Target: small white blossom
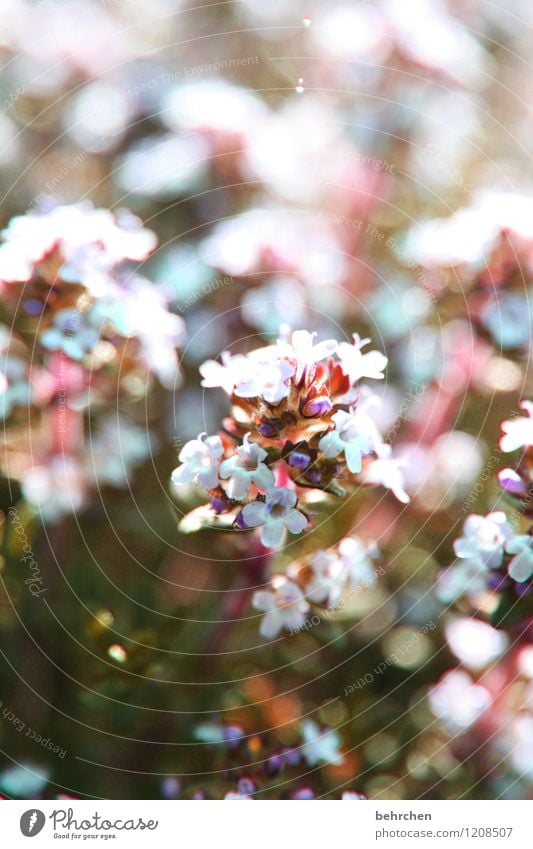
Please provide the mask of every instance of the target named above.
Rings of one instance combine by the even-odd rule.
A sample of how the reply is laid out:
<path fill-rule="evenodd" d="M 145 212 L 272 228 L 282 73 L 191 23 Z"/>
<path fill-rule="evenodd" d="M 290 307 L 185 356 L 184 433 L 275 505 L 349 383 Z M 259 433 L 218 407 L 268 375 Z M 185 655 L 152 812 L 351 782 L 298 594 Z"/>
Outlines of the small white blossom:
<path fill-rule="evenodd" d="M 503 557 L 505 543 L 512 534 L 512 528 L 505 515 L 502 511 L 494 511 L 485 516 L 474 514 L 469 515 L 463 524 L 463 535 L 454 541 L 454 550 L 457 557 L 470 559 L 479 557 L 485 565 L 491 569 L 498 568 L 501 564 Z"/>
<path fill-rule="evenodd" d="M 520 407 L 526 411 L 527 417 L 521 417 L 501 422 L 501 428 L 504 434 L 500 439 L 499 443 L 501 450 L 507 453 L 519 449 L 517 448 L 533 446 L 533 402 L 527 401 L 520 402 Z"/>
<path fill-rule="evenodd" d="M 385 355 L 375 349 L 364 354 L 361 349 L 371 342 L 370 338 L 361 339 L 357 334 L 353 334 L 353 345 L 342 341 L 338 346 L 337 353 L 341 363 L 341 367 L 352 383 L 354 383 L 362 378 L 377 379 L 384 379 L 383 371 L 387 365 L 388 359 Z"/>
<path fill-rule="evenodd" d="M 321 729 L 317 723 L 312 720 L 305 720 L 302 724 L 302 734 L 304 742 L 301 747 L 302 756 L 311 767 L 321 763 L 330 763 L 339 764 L 343 762 L 343 756 L 340 750 L 342 743 L 340 735 L 331 729 Z"/>
<path fill-rule="evenodd" d="M 222 388 L 228 395 L 232 395 L 236 385 L 242 383 L 251 378 L 254 370 L 254 365 L 243 355 L 231 355 L 228 351 L 224 351 L 221 355 L 222 364 L 214 360 L 208 360 L 201 365 L 199 370 L 203 378 L 201 385 L 207 388 Z"/>
<path fill-rule="evenodd" d="M 462 670 L 452 670 L 445 673 L 434 687 L 429 691 L 428 698 L 430 708 L 432 712 L 442 723 L 449 732 L 454 734 L 465 730 L 475 722 L 481 714 L 491 703 L 491 695 L 485 687 L 475 684 L 469 674 Z"/>
<path fill-rule="evenodd" d="M 374 543 L 367 545 L 358 537 L 346 537 L 339 542 L 338 549 L 339 555 L 342 563 L 346 569 L 349 581 L 353 589 L 373 586 L 376 582 L 376 575 L 371 558 L 378 554 L 377 549 Z"/>
<path fill-rule="evenodd" d="M 263 462 L 268 453 L 256 443 L 250 441 L 251 433 L 244 435 L 243 445 L 237 448 L 235 455 L 222 462 L 220 468 L 220 478 L 229 480 L 225 488 L 229 498 L 243 501 L 252 483 L 261 490 L 266 490 L 275 485 L 275 477 L 273 471 Z"/>
<path fill-rule="evenodd" d="M 517 535 L 506 541 L 505 546 L 505 552 L 515 555 L 509 563 L 507 571 L 509 576 L 514 580 L 520 583 L 527 581 L 533 574 L 533 538 L 529 534 L 524 535 Z"/>
<path fill-rule="evenodd" d="M 456 561 L 438 574 L 436 593 L 439 600 L 446 604 L 451 604 L 463 596 L 474 598 L 482 592 L 486 590 L 489 571 L 484 563 L 478 558 L 465 558 Z"/>
<path fill-rule="evenodd" d="M 237 396 L 246 398 L 253 397 L 262 397 L 267 403 L 277 404 L 289 395 L 289 386 L 287 382 L 294 374 L 295 370 L 293 365 L 284 360 L 276 361 L 262 361 L 258 359 L 254 364 L 253 373 L 244 381 L 239 383 L 235 390 Z"/>
<path fill-rule="evenodd" d="M 361 432 L 357 425 L 357 417 L 344 411 L 339 411 L 331 416 L 336 428 L 324 435 L 319 442 L 319 448 L 327 458 L 337 457 L 344 452 L 348 468 L 352 473 L 360 473 L 362 466 L 362 455 L 371 452 L 371 445 L 367 435 Z"/>
<path fill-rule="evenodd" d="M 224 451 L 220 437 L 216 436 L 207 437 L 205 433 L 201 433 L 198 438 L 187 442 L 182 449 L 178 458 L 182 464 L 173 471 L 171 480 L 175 484 L 180 485 L 194 482 L 203 489 L 208 490 L 216 487 L 219 483 L 218 473 L 221 457 Z"/>
<path fill-rule="evenodd" d="M 319 549 L 312 556 L 310 560 L 310 566 L 313 573 L 313 577 L 306 586 L 306 597 L 315 603 L 324 603 L 329 607 L 333 607 L 338 604 L 346 581 L 347 570 L 344 564 L 335 554 L 330 551 Z"/>
<path fill-rule="evenodd" d="M 293 491 L 280 487 L 271 487 L 266 491 L 266 501 L 258 501 L 245 505 L 242 512 L 244 523 L 249 527 L 257 527 L 262 526 L 261 541 L 266 547 L 277 548 L 281 546 L 285 539 L 287 530 L 294 534 L 301 533 L 307 525 L 307 520 L 304 514 L 295 508 L 297 497 Z"/>
<path fill-rule="evenodd" d="M 298 630 L 304 623 L 306 614 L 310 608 L 299 586 L 282 575 L 272 578 L 272 590 L 262 590 L 255 593 L 252 600 L 254 608 L 265 613 L 261 620 L 260 633 L 263 637 L 270 639 L 276 637 L 283 628 L 290 630 Z"/>
<path fill-rule="evenodd" d="M 293 331 L 290 343 L 278 339 L 278 347 L 283 357 L 295 360 L 297 364 L 296 368 L 295 381 L 299 382 L 306 368 L 334 354 L 337 349 L 337 341 L 332 339 L 320 342 L 315 345 L 314 340 L 317 334 L 303 330 Z"/>
<path fill-rule="evenodd" d="M 406 463 L 405 458 L 394 458 L 392 455 L 392 449 L 389 444 L 384 443 L 375 450 L 379 457 L 369 463 L 363 474 L 363 482 L 370 484 L 381 485 L 390 490 L 401 503 L 408 503 L 410 499 L 408 494 L 405 490 L 404 474 L 401 470 Z"/>

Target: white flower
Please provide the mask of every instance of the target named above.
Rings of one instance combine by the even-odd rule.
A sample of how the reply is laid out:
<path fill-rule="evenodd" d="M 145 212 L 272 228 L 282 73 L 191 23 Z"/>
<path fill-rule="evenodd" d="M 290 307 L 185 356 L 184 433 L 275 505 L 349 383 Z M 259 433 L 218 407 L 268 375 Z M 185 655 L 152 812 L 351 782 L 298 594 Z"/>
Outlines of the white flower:
<path fill-rule="evenodd" d="M 314 576 L 306 586 L 306 597 L 315 603 L 326 603 L 328 607 L 333 607 L 338 603 L 346 581 L 347 570 L 342 561 L 330 551 L 319 549 L 311 556 L 310 565 Z"/>
<path fill-rule="evenodd" d="M 383 371 L 387 365 L 388 359 L 385 355 L 375 349 L 364 354 L 360 350 L 372 341 L 368 338 L 362 340 L 357 334 L 353 334 L 353 345 L 342 341 L 338 346 L 337 353 L 341 363 L 341 367 L 352 383 L 353 383 L 364 377 L 372 379 L 384 379 Z"/>
<path fill-rule="evenodd" d="M 295 370 L 293 365 L 284 360 L 276 361 L 262 361 L 258 358 L 253 364 L 253 373 L 236 387 L 235 394 L 240 397 L 262 397 L 267 403 L 277 404 L 289 395 L 289 386 L 287 382 L 294 374 Z"/>
<path fill-rule="evenodd" d="M 504 631 L 498 630 L 482 620 L 468 617 L 457 617 L 448 621 L 445 626 L 445 634 L 449 648 L 464 666 L 471 670 L 478 671 L 490 665 L 503 654 L 509 644 L 509 637 Z"/>
<path fill-rule="evenodd" d="M 261 619 L 260 634 L 268 639 L 276 637 L 282 629 L 293 630 L 299 629 L 305 623 L 305 614 L 310 610 L 303 594 L 298 586 L 283 575 L 272 578 L 272 590 L 262 590 L 255 593 L 252 600 L 254 608 L 266 613 Z"/>
<path fill-rule="evenodd" d="M 463 536 L 455 540 L 453 548 L 457 557 L 470 559 L 479 557 L 486 566 L 491 569 L 498 568 L 502 562 L 505 543 L 512 534 L 512 529 L 503 511 L 493 511 L 485 517 L 478 514 L 469 515 L 463 525 Z"/>
<path fill-rule="evenodd" d="M 346 537 L 339 542 L 338 549 L 339 555 L 348 575 L 349 581 L 353 589 L 373 586 L 376 582 L 376 577 L 371 558 L 379 553 L 374 543 L 367 545 L 359 538 L 355 537 Z"/>
<path fill-rule="evenodd" d="M 83 507 L 85 501 L 87 489 L 87 473 L 79 461 L 68 455 L 55 455 L 48 460 L 46 465 L 32 467 L 24 475 L 22 481 L 22 491 L 25 499 L 37 509 L 45 520 L 52 523 L 69 513 L 74 513 Z"/>
<path fill-rule="evenodd" d="M 221 355 L 222 364 L 214 360 L 208 360 L 201 365 L 199 370 L 203 378 L 201 385 L 207 388 L 222 388 L 228 395 L 232 395 L 236 385 L 244 382 L 250 378 L 253 374 L 254 368 L 253 364 L 243 355 L 231 355 L 228 351 L 224 351 Z"/>
<path fill-rule="evenodd" d="M 403 503 L 408 503 L 410 500 L 409 496 L 405 490 L 404 476 L 401 470 L 402 466 L 405 466 L 406 460 L 403 458 L 393 458 L 391 445 L 384 443 L 375 450 L 379 457 L 369 463 L 363 474 L 363 482 L 369 484 L 381 485 L 391 490 L 397 499 Z"/>
<path fill-rule="evenodd" d="M 182 464 L 173 471 L 171 480 L 175 484 L 180 485 L 193 482 L 203 489 L 208 490 L 217 487 L 219 483 L 218 472 L 221 457 L 224 452 L 223 446 L 219 436 L 207 437 L 205 433 L 201 433 L 198 438 L 187 442 L 182 449 L 178 458 Z"/>
<path fill-rule="evenodd" d="M 524 401 L 520 403 L 520 407 L 526 411 L 528 417 L 521 417 L 501 422 L 501 428 L 504 434 L 500 439 L 499 445 L 502 451 L 509 452 L 516 450 L 521 447 L 526 447 L 533 446 L 533 403 L 529 401 Z"/>
<path fill-rule="evenodd" d="M 280 547 L 284 541 L 287 529 L 293 534 L 301 533 L 307 525 L 307 519 L 303 513 L 293 507 L 297 500 L 296 494 L 291 490 L 273 486 L 266 491 L 266 501 L 258 501 L 245 505 L 242 512 L 244 523 L 249 527 L 255 527 L 262 526 L 261 539 L 264 546 L 275 548 Z"/>
<path fill-rule="evenodd" d="M 242 447 L 238 447 L 235 455 L 222 462 L 220 468 L 220 478 L 225 479 L 230 478 L 225 491 L 231 499 L 238 500 L 244 499 L 252 483 L 261 490 L 266 490 L 275 485 L 275 477 L 273 471 L 262 462 L 267 456 L 267 452 L 257 444 L 249 441 L 251 434 L 247 433 L 244 438 Z"/>
<path fill-rule="evenodd" d="M 305 720 L 302 724 L 302 734 L 304 741 L 301 747 L 302 756 L 311 767 L 319 763 L 329 763 L 340 764 L 343 760 L 342 753 L 339 751 L 342 744 L 341 736 L 336 732 L 330 729 L 321 729 L 317 723 L 311 720 Z"/>
<path fill-rule="evenodd" d="M 368 436 L 359 430 L 356 415 L 343 411 L 339 411 L 331 417 L 335 425 L 335 429 L 324 435 L 319 442 L 319 448 L 327 458 L 337 457 L 340 453 L 344 452 L 348 468 L 353 473 L 360 473 L 362 466 L 362 455 L 370 453 L 371 447 Z"/>
<path fill-rule="evenodd" d="M 429 691 L 428 698 L 430 708 L 433 713 L 450 733 L 462 732 L 475 722 L 481 714 L 491 703 L 491 695 L 485 687 L 475 684 L 469 674 L 462 670 L 452 670 L 445 673 L 434 687 Z"/>
<path fill-rule="evenodd" d="M 533 539 L 529 534 L 517 535 L 506 541 L 505 546 L 505 552 L 515 555 L 509 563 L 507 571 L 509 576 L 514 580 L 520 583 L 527 581 L 533 574 Z"/>
<path fill-rule="evenodd" d="M 283 356 L 297 361 L 295 380 L 297 384 L 300 380 L 304 371 L 307 367 L 316 363 L 335 353 L 337 346 L 337 341 L 332 339 L 322 341 L 315 345 L 314 340 L 317 334 L 303 330 L 293 331 L 290 343 L 278 339 L 278 348 Z"/>
<path fill-rule="evenodd" d="M 367 800 L 367 797 L 363 794 L 356 791 L 347 790 L 342 793 L 342 801 L 356 801 Z"/>
<path fill-rule="evenodd" d="M 474 598 L 487 588 L 488 569 L 479 558 L 466 558 L 457 560 L 450 566 L 440 572 L 437 578 L 437 596 L 444 604 L 450 604 L 456 601 L 464 595 Z"/>

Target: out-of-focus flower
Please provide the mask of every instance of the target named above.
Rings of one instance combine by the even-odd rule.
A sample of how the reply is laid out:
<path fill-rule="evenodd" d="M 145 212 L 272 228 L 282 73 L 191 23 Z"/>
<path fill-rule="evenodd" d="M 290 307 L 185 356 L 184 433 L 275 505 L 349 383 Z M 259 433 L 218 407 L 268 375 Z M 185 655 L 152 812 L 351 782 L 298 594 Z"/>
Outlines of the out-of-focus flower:
<path fill-rule="evenodd" d="M 442 723 L 448 732 L 454 734 L 463 732 L 472 725 L 491 704 L 491 694 L 487 688 L 479 684 L 475 684 L 470 675 L 465 670 L 450 670 L 441 676 L 437 684 L 430 689 L 428 696 L 429 705 L 432 712 Z"/>
<path fill-rule="evenodd" d="M 258 501 L 245 505 L 242 511 L 243 522 L 248 527 L 261 527 L 261 540 L 264 546 L 276 548 L 280 547 L 285 540 L 287 531 L 293 534 L 300 534 L 307 527 L 307 519 L 304 514 L 295 508 L 297 497 L 295 492 L 282 487 L 270 487 L 266 493 L 265 501 Z"/>
<path fill-rule="evenodd" d="M 301 727 L 302 735 L 304 741 L 301 747 L 302 756 L 310 767 L 312 767 L 320 763 L 328 763 L 339 764 L 343 762 L 343 756 L 340 750 L 342 744 L 342 740 L 339 734 L 331 729 L 321 729 L 319 725 L 312 720 L 304 720 Z"/>
<path fill-rule="evenodd" d="M 347 576 L 352 589 L 357 589 L 361 587 L 372 587 L 376 582 L 376 575 L 372 561 L 379 553 L 376 547 L 375 543 L 365 544 L 358 536 L 350 536 L 342 539 L 338 545 L 338 552 L 341 560 L 347 571 Z"/>
<path fill-rule="evenodd" d="M 172 480 L 174 484 L 180 485 L 194 482 L 203 489 L 208 490 L 215 488 L 219 483 L 218 473 L 220 464 L 220 459 L 224 452 L 223 446 L 219 436 L 208 437 L 204 432 L 196 439 L 188 441 L 180 452 L 178 459 L 183 464 L 176 468 L 172 474 Z"/>
<path fill-rule="evenodd" d="M 501 511 L 493 511 L 486 516 L 471 514 L 465 521 L 463 528 L 463 535 L 454 541 L 454 550 L 457 557 L 466 559 L 479 558 L 489 569 L 500 567 L 503 557 L 505 542 L 512 535 L 512 528 L 507 519 L 506 515 Z"/>
<path fill-rule="evenodd" d="M 201 385 L 207 388 L 222 388 L 228 395 L 232 395 L 236 385 L 244 383 L 251 378 L 253 371 L 253 365 L 245 356 L 241 355 L 232 356 L 228 351 L 223 351 L 221 355 L 222 364 L 214 360 L 208 360 L 201 365 L 199 370 L 203 378 Z"/>
<path fill-rule="evenodd" d="M 476 671 L 484 668 L 489 665 L 502 655 L 509 643 L 509 638 L 505 632 L 494 628 L 490 625 L 478 619 L 458 617 L 449 621 L 445 627 L 446 639 L 451 650 L 468 669 Z"/>
<path fill-rule="evenodd" d="M 401 457 L 397 458 L 393 457 L 392 451 L 392 447 L 386 443 L 384 443 L 376 449 L 377 459 L 369 461 L 363 472 L 363 482 L 370 484 L 381 485 L 390 490 L 400 502 L 407 504 L 411 500 L 405 489 L 404 476 L 401 468 L 405 466 L 405 459 Z"/>
<path fill-rule="evenodd" d="M 70 513 L 74 513 L 82 507 L 85 501 L 87 493 L 87 476 L 82 463 L 75 458 L 67 455 L 58 455 L 48 459 L 46 465 L 35 465 L 24 474 L 22 481 L 22 492 L 25 499 L 38 511 L 44 520 L 53 523 Z"/>
<path fill-rule="evenodd" d="M 335 607 L 338 603 L 346 582 L 347 570 L 342 560 L 337 557 L 333 552 L 319 549 L 310 556 L 310 566 L 314 577 L 306 584 L 305 591 L 306 598 L 313 602 L 324 603 L 328 607 Z"/>
<path fill-rule="evenodd" d="M 247 433 L 244 437 L 242 446 L 238 447 L 234 455 L 221 463 L 219 473 L 221 479 L 229 479 L 225 487 L 227 494 L 231 499 L 240 500 L 244 499 L 253 483 L 259 490 L 267 490 L 273 487 L 275 482 L 275 476 L 271 469 L 263 462 L 267 456 L 267 452 L 256 443 L 250 441 L 251 434 Z"/>
<path fill-rule="evenodd" d="M 519 406 L 527 413 L 526 417 L 517 416 L 516 418 L 501 422 L 501 428 L 504 434 L 500 439 L 499 443 L 501 450 L 507 453 L 516 450 L 520 448 L 533 446 L 533 402 L 527 401 L 522 401 Z"/>
<path fill-rule="evenodd" d="M 507 570 L 509 577 L 520 583 L 527 581 L 533 574 L 533 538 L 528 534 L 523 535 L 517 535 L 507 540 L 505 544 L 505 552 L 515 555 L 508 564 Z"/>
<path fill-rule="evenodd" d="M 254 608 L 265 613 L 262 618 L 260 628 L 260 634 L 269 640 L 275 637 L 284 629 L 297 630 L 305 623 L 305 615 L 310 608 L 299 586 L 282 575 L 273 577 L 271 582 L 272 590 L 261 590 L 255 593 L 252 600 Z"/>

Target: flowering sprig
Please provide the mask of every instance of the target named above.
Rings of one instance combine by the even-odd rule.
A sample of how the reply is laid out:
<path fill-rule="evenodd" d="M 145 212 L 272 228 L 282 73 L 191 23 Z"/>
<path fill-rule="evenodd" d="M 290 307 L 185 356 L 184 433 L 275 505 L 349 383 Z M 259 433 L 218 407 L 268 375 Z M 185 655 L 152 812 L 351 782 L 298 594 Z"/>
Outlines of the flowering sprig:
<path fill-rule="evenodd" d="M 375 350 L 362 355 L 361 348 L 369 342 L 355 335 L 353 344 L 339 343 L 332 339 L 315 342 L 315 334 L 298 330 L 270 345 L 252 351 L 245 355 L 222 354 L 221 363 L 210 359 L 200 367 L 203 387 L 223 389 L 232 401 L 232 416 L 224 420 L 224 433 L 208 439 L 219 440 L 216 457 L 209 458 L 197 439 L 186 444 L 179 457 L 182 464 L 173 475 L 174 484 L 194 482 L 209 492 L 211 516 L 232 515 L 235 528 L 260 528 L 262 545 L 276 549 L 286 541 L 287 533 L 298 534 L 311 524 L 311 517 L 300 504 L 306 500 L 305 491 L 310 488 L 341 496 L 345 493 L 344 487 L 363 483 L 388 485 L 401 501 L 407 501 L 400 471 L 370 414 L 371 407 L 377 400 L 369 388 L 358 384 L 362 376 L 381 380 L 387 359 Z M 186 518 L 182 530 L 191 524 Z"/>

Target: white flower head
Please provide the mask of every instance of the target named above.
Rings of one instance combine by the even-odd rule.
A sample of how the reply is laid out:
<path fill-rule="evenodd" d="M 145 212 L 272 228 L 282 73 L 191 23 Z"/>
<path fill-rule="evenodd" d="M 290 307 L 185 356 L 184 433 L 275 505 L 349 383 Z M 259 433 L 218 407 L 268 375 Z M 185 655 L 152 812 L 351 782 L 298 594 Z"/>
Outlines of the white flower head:
<path fill-rule="evenodd" d="M 347 572 L 348 579 L 353 589 L 357 589 L 361 587 L 370 587 L 375 585 L 377 579 L 372 560 L 378 553 L 375 543 L 365 544 L 359 537 L 351 536 L 341 540 L 338 546 L 338 550 L 341 561 Z"/>
<path fill-rule="evenodd" d="M 405 458 L 394 458 L 392 455 L 392 448 L 388 443 L 384 443 L 376 448 L 376 452 L 379 457 L 369 463 L 363 474 L 363 482 L 368 484 L 381 485 L 390 490 L 401 503 L 409 503 L 410 498 L 405 489 L 404 475 L 401 468 L 406 464 Z"/>
<path fill-rule="evenodd" d="M 295 367 L 285 360 L 274 361 L 270 359 L 262 362 L 259 358 L 253 362 L 252 373 L 236 386 L 235 391 L 236 396 L 247 398 L 252 397 L 262 397 L 267 403 L 275 405 L 288 396 L 290 387 L 287 381 L 294 375 Z"/>
<path fill-rule="evenodd" d="M 354 383 L 362 378 L 377 379 L 384 379 L 383 371 L 387 365 L 388 359 L 385 355 L 375 349 L 364 354 L 361 349 L 371 342 L 370 338 L 361 339 L 357 334 L 353 334 L 353 344 L 342 342 L 338 345 L 337 353 L 341 363 L 341 367 L 352 383 Z"/>
<path fill-rule="evenodd" d="M 250 441 L 251 434 L 247 433 L 244 437 L 242 446 L 237 449 L 235 455 L 223 461 L 220 466 L 220 478 L 229 480 L 225 487 L 227 493 L 230 498 L 236 500 L 244 500 L 252 483 L 259 489 L 264 491 L 274 486 L 275 478 L 273 471 L 263 462 L 268 453 L 256 443 Z"/>
<path fill-rule="evenodd" d="M 501 450 L 507 453 L 522 447 L 528 447 L 533 446 L 533 402 L 527 401 L 520 402 L 520 407 L 526 411 L 527 417 L 519 417 L 501 422 L 501 428 L 504 434 L 500 439 L 499 443 Z"/>
<path fill-rule="evenodd" d="M 319 448 L 327 458 L 337 457 L 344 452 L 348 469 L 353 473 L 360 473 L 362 466 L 362 455 L 370 453 L 372 449 L 368 436 L 359 429 L 356 415 L 343 411 L 339 411 L 331 416 L 336 428 L 324 435 L 319 442 Z"/>
<path fill-rule="evenodd" d="M 319 549 L 312 556 L 310 560 L 310 566 L 313 573 L 313 577 L 306 586 L 306 597 L 315 603 L 324 603 L 329 607 L 334 607 L 339 601 L 346 582 L 347 570 L 343 562 L 333 552 Z"/>
<path fill-rule="evenodd" d="M 515 555 L 510 562 L 507 569 L 508 575 L 514 580 L 520 583 L 527 581 L 533 574 L 533 539 L 530 535 L 516 535 L 507 540 L 505 544 L 505 552 Z"/>
<path fill-rule="evenodd" d="M 339 764 L 344 760 L 340 749 L 342 742 L 340 735 L 331 729 L 321 729 L 317 723 L 312 720 L 305 720 L 302 724 L 302 734 L 304 742 L 301 747 L 302 756 L 311 767 L 321 763 L 328 763 Z"/>
<path fill-rule="evenodd" d="M 224 451 L 220 437 L 216 436 L 207 437 L 205 433 L 201 433 L 198 438 L 187 442 L 182 449 L 178 458 L 182 464 L 173 471 L 171 479 L 174 484 L 179 485 L 195 483 L 204 490 L 213 489 L 219 485 L 218 471 L 221 457 Z"/>
<path fill-rule="evenodd" d="M 284 628 L 288 630 L 298 630 L 304 623 L 306 614 L 309 610 L 309 605 L 299 587 L 284 575 L 273 576 L 271 583 L 273 589 L 257 591 L 254 595 L 252 601 L 254 608 L 265 613 L 261 620 L 260 633 L 263 637 L 270 639 L 276 637 Z"/>
<path fill-rule="evenodd" d="M 284 542 L 287 530 L 294 534 L 300 534 L 307 525 L 307 519 L 304 514 L 295 508 L 297 498 L 295 492 L 286 488 L 273 486 L 267 490 L 265 501 L 258 501 L 245 505 L 242 512 L 244 523 L 249 527 L 262 527 L 261 534 L 261 540 L 264 546 L 274 548 L 280 547 Z"/>
<path fill-rule="evenodd" d="M 208 360 L 201 365 L 199 370 L 203 378 L 201 385 L 207 388 L 222 388 L 228 395 L 232 395 L 236 385 L 244 382 L 248 380 L 252 377 L 254 370 L 254 365 L 243 355 L 232 355 L 227 351 L 223 351 L 221 355 L 222 364 L 214 360 Z"/>
<path fill-rule="evenodd" d="M 296 366 L 295 381 L 298 383 L 307 367 L 319 362 L 335 353 L 337 349 L 337 344 L 336 340 L 331 339 L 320 342 L 315 345 L 314 340 L 317 334 L 303 330 L 293 331 L 290 344 L 283 340 L 278 340 L 278 349 L 283 356 L 296 361 Z"/>
<path fill-rule="evenodd" d="M 498 568 L 502 562 L 505 544 L 512 534 L 512 528 L 505 515 L 502 511 L 494 511 L 484 516 L 475 513 L 468 516 L 463 525 L 463 535 L 454 541 L 454 550 L 457 557 L 470 559 L 479 557 L 486 567 L 491 569 Z"/>

